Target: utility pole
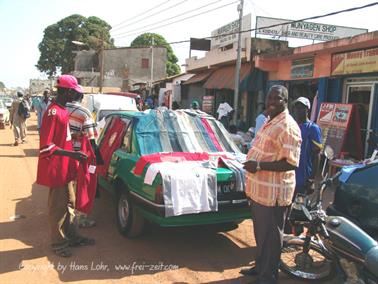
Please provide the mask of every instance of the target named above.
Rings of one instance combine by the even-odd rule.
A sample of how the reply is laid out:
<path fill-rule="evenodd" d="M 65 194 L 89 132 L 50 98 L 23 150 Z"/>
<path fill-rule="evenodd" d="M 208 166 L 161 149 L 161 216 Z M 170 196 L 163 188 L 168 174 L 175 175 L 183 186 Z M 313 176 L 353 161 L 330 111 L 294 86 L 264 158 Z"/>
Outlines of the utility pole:
<path fill-rule="evenodd" d="M 153 73 L 154 59 L 154 55 L 153 51 L 154 45 L 154 37 L 152 34 L 152 37 L 151 42 L 152 40 L 151 47 L 151 66 L 150 70 L 151 69 L 150 75 L 151 85 L 151 89 L 152 87 L 153 77 Z"/>
<path fill-rule="evenodd" d="M 101 94 L 103 89 L 104 75 L 104 45 L 104 41 L 101 37 L 100 42 L 100 54 L 101 58 L 100 71 L 100 78 L 99 91 Z"/>
<path fill-rule="evenodd" d="M 240 0 L 240 4 L 238 6 L 239 17 L 238 36 L 237 55 L 236 66 L 235 77 L 234 98 L 234 109 L 233 120 L 233 124 L 236 125 L 238 115 L 238 111 L 239 91 L 240 71 L 241 65 L 241 36 L 242 24 L 243 10 L 244 0 Z"/>

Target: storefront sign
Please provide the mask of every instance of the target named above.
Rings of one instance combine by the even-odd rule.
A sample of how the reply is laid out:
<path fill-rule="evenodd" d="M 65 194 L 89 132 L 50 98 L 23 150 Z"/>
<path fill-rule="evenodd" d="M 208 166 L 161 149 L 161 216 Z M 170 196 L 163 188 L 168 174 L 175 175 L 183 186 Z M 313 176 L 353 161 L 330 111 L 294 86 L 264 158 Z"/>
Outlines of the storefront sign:
<path fill-rule="evenodd" d="M 349 123 L 349 122 L 351 115 L 352 109 L 352 105 L 350 104 L 323 103 L 322 103 L 320 109 L 318 119 L 318 123 L 322 125 L 332 126 L 334 127 L 346 129 Z"/>
<path fill-rule="evenodd" d="M 342 152 L 346 152 L 352 154 L 356 157 L 362 157 L 362 145 L 360 137 L 360 123 L 359 116 L 354 105 L 350 104 L 326 103 L 321 103 L 317 124 L 322 128 L 323 144 L 331 146 L 334 151 L 336 159 Z M 350 141 L 354 141 L 351 144 Z"/>
<path fill-rule="evenodd" d="M 206 112 L 207 113 L 211 114 L 213 113 L 214 105 L 214 96 L 205 96 L 203 97 L 202 106 L 202 111 Z"/>
<path fill-rule="evenodd" d="M 307 59 L 294 60 L 292 61 L 291 70 L 291 78 L 293 79 L 306 78 L 311 78 L 313 77 L 314 63 L 314 59 L 312 58 L 305 58 Z"/>
<path fill-rule="evenodd" d="M 378 47 L 376 48 L 356 51 L 337 54 L 332 55 L 332 59 L 331 74 L 334 75 L 353 74 L 357 73 L 378 72 Z"/>
<path fill-rule="evenodd" d="M 335 40 L 341 38 L 354 36 L 359 34 L 368 32 L 368 29 L 363 29 L 323 24 L 302 21 L 293 23 L 278 25 L 280 26 L 269 27 L 267 26 L 277 25 L 283 23 L 292 22 L 292 20 L 279 19 L 275 18 L 262 17 L 258 16 L 256 19 L 256 33 L 261 34 L 274 36 L 285 37 L 299 38 L 313 40 L 324 41 Z"/>
<path fill-rule="evenodd" d="M 211 49 L 215 49 L 217 48 L 226 46 L 237 42 L 237 35 L 239 28 L 239 20 L 236 20 L 211 32 L 211 36 L 214 38 L 211 38 Z M 251 14 L 247 14 L 242 19 L 242 31 L 251 29 Z M 245 39 L 250 37 L 250 32 L 245 32 L 241 34 L 242 49 L 245 47 Z"/>

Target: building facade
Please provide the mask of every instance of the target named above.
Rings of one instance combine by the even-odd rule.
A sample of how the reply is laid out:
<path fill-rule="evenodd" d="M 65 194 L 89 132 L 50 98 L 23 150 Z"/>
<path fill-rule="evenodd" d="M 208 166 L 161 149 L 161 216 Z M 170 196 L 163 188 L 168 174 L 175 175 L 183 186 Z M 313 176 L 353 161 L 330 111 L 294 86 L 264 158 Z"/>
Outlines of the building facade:
<path fill-rule="evenodd" d="M 51 89 L 52 90 L 55 85 L 56 81 L 55 79 L 49 79 L 45 80 L 39 79 L 30 79 L 29 86 L 29 94 L 32 95 L 42 94 L 44 90 L 49 89 Z"/>
<path fill-rule="evenodd" d="M 103 78 L 102 87 L 117 87 L 124 91 L 130 91 L 135 83 L 144 83 L 149 84 L 154 81 L 166 77 L 166 67 L 167 53 L 165 47 L 154 46 L 153 48 L 135 48 L 127 47 L 123 48 L 107 49 L 103 50 L 103 59 L 94 51 L 78 51 L 75 60 L 75 69 L 73 73 L 79 80 L 82 85 L 87 86 L 99 86 L 101 78 L 101 65 L 103 62 Z"/>
<path fill-rule="evenodd" d="M 279 83 L 289 87 L 290 99 L 293 100 L 300 96 L 305 96 L 313 103 L 316 95 L 315 113 L 318 114 L 321 102 L 328 102 L 356 104 L 359 110 L 361 125 L 360 133 L 365 156 L 369 155 L 378 144 L 378 31 L 350 37 L 296 48 L 284 53 L 256 55 L 254 59 L 256 67 L 268 73 L 267 86 Z"/>

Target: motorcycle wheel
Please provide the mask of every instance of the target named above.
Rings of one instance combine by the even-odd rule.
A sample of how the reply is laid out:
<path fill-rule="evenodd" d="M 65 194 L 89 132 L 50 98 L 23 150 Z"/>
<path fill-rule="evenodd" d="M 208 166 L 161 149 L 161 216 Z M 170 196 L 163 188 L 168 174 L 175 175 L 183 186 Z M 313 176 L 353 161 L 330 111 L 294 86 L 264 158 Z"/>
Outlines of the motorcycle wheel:
<path fill-rule="evenodd" d="M 283 249 L 281 253 L 280 265 L 280 269 L 284 272 L 294 277 L 302 279 L 318 281 L 333 278 L 335 271 L 335 265 L 315 243 L 311 242 L 308 253 L 303 253 L 304 240 L 297 238 L 293 238 L 284 243 Z"/>

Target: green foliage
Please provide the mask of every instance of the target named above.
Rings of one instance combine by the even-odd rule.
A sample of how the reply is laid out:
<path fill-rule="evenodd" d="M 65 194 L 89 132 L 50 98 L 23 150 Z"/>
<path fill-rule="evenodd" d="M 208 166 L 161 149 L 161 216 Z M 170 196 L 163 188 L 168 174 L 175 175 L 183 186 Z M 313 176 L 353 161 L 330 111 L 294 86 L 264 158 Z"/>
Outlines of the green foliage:
<path fill-rule="evenodd" d="M 0 81 L 0 90 L 3 90 L 5 88 L 5 84 L 4 83 Z"/>
<path fill-rule="evenodd" d="M 180 73 L 181 71 L 179 65 L 177 64 L 178 60 L 171 47 L 164 38 L 164 37 L 158 34 L 154 33 L 144 33 L 135 38 L 132 42 L 130 46 L 133 47 L 150 47 L 152 44 L 152 38 L 153 40 L 153 45 L 156 46 L 161 46 L 166 47 L 167 51 L 167 55 L 166 72 L 167 76 L 172 76 Z"/>
<path fill-rule="evenodd" d="M 79 47 L 72 43 L 72 41 L 79 41 L 85 43 L 87 48 L 99 50 L 102 44 L 102 39 L 104 42 L 104 47 L 114 47 L 114 41 L 110 36 L 109 31 L 112 27 L 104 21 L 97 17 L 89 17 L 87 18 L 76 14 L 67 17 L 54 24 L 47 27 L 44 31 L 44 36 L 38 47 L 40 51 L 40 57 L 36 66 L 41 72 L 44 72 L 50 76 L 54 76 L 59 70 L 63 73 L 70 73 L 74 68 L 74 51 L 80 50 Z"/>

